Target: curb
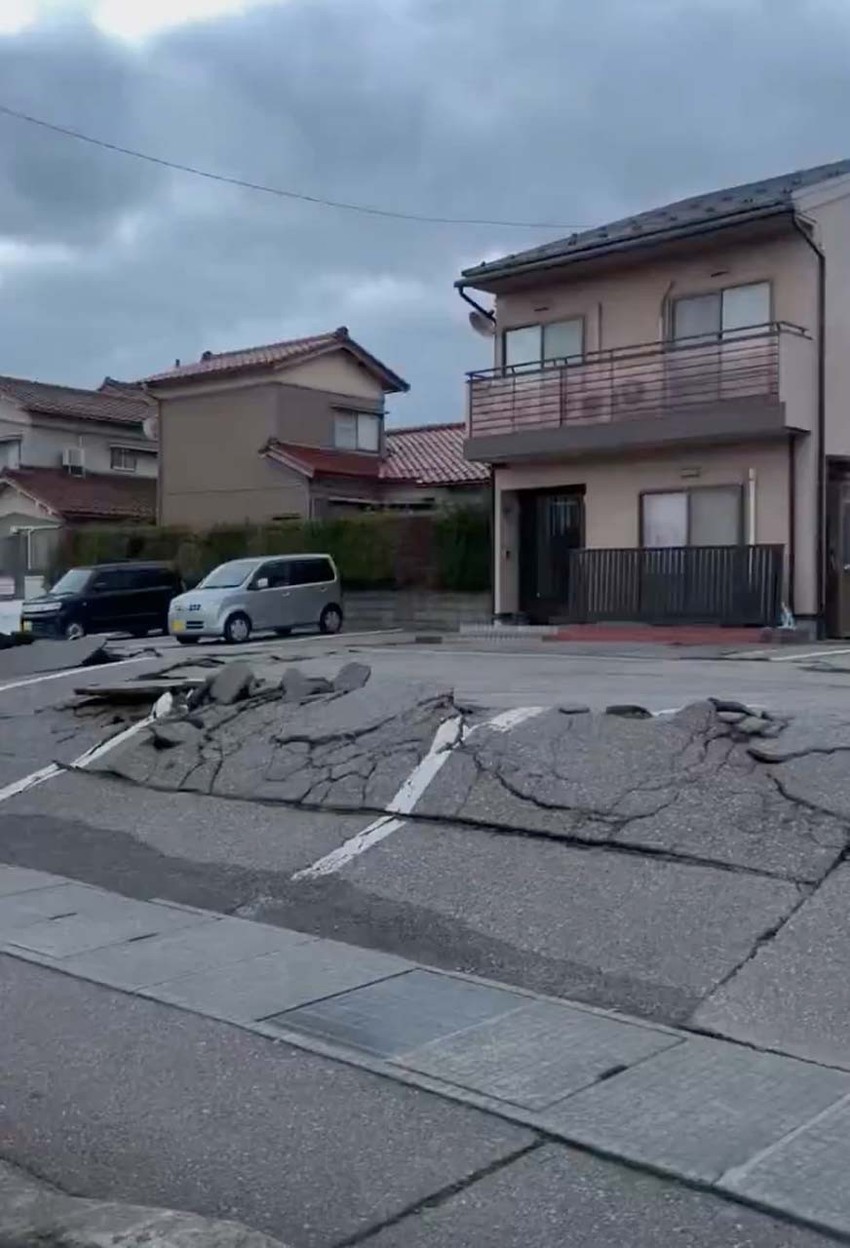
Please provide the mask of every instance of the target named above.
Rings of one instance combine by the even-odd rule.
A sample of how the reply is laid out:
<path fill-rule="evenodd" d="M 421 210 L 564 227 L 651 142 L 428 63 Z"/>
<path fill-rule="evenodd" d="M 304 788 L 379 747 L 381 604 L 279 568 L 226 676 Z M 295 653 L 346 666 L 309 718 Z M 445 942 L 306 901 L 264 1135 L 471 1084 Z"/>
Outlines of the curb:
<path fill-rule="evenodd" d="M 71 1197 L 0 1160 L 0 1248 L 74 1248 L 183 1248 L 286 1248 L 281 1242 L 235 1222 L 215 1220 L 188 1213 Z"/>

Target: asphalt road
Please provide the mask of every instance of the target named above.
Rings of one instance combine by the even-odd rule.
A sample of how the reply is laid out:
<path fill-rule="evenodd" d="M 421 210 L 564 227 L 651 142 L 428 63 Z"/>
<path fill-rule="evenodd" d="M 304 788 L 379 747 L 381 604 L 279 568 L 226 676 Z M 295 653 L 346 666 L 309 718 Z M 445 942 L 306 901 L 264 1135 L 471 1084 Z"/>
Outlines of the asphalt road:
<path fill-rule="evenodd" d="M 779 1033 L 769 1008 L 778 991 L 767 987 L 754 1015 L 746 985 L 756 957 L 767 957 L 783 998 L 802 957 L 829 923 L 831 962 L 846 965 L 843 900 L 835 892 L 844 840 L 844 810 L 817 812 L 821 783 L 810 769 L 792 776 L 808 806 L 778 796 L 759 775 L 728 770 L 724 755 L 687 774 L 693 803 L 668 826 L 663 811 L 630 810 L 618 842 L 592 844 L 569 812 L 575 805 L 594 812 L 624 757 L 638 760 L 655 786 L 644 743 L 622 736 L 591 749 L 595 767 L 541 825 L 527 797 L 519 820 L 504 794 L 481 818 L 471 795 L 464 815 L 412 819 L 336 873 L 316 879 L 292 879 L 361 832 L 373 815 L 259 802 L 246 793 L 155 791 L 107 772 L 61 774 L 0 803 L 0 861 L 52 871 L 144 899 L 162 898 L 244 916 L 679 1024 L 701 1009 L 712 1028 L 770 1047 Z M 10 1055 L 0 1151 L 77 1192 L 181 1204 L 201 1212 L 237 1216 L 303 1246 L 374 1242 L 380 1246 L 671 1242 L 678 1226 L 683 1244 L 813 1244 L 825 1241 L 720 1202 L 504 1130 L 471 1111 L 434 1108 L 425 1093 L 413 1094 L 287 1051 L 285 1080 L 275 1071 L 283 1050 L 219 1027 L 6 961 L 3 965 L 2 1052 Z M 406 643 L 403 637 L 305 638 L 246 647 L 244 657 L 269 673 L 296 661 L 303 672 L 331 676 L 351 658 L 369 663 L 383 698 L 394 683 L 454 687 L 456 703 L 489 715 L 498 708 L 636 702 L 659 713 L 713 694 L 782 710 L 814 712 L 831 725 L 849 712 L 847 659 L 825 648 L 832 671 L 807 671 L 810 661 L 722 660 L 651 647 L 624 653 Z M 57 760 L 65 764 L 124 725 L 112 710 L 84 717 L 66 708 L 74 687 L 154 674 L 169 664 L 236 652 L 206 645 L 190 652 L 151 637 L 158 652 L 128 664 L 45 678 L 0 672 L 0 789 Z M 818 991 L 842 993 L 842 976 L 830 970 L 784 1030 L 794 1052 L 807 1057 Z M 452 762 L 428 792 L 456 812 L 465 783 Z M 538 752 L 531 723 L 504 736 L 527 774 Z M 821 1023 L 817 1044 L 842 1062 L 841 1009 Z M 396 746 L 392 723 L 371 747 L 383 760 Z M 83 1079 L 78 1101 L 68 1071 Z M 358 1120 L 378 1124 L 365 1139 Z M 129 659 L 137 642 L 114 647 Z"/>

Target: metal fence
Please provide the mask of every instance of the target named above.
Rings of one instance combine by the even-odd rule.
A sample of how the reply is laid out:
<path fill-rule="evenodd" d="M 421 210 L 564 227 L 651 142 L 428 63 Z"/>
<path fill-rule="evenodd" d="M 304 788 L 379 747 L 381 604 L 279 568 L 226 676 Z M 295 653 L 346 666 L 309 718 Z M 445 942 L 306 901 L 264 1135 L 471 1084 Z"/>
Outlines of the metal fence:
<path fill-rule="evenodd" d="M 773 625 L 778 622 L 781 606 L 784 559 L 783 545 L 756 545 L 752 546 L 677 547 L 649 549 L 585 549 L 569 552 L 566 613 L 570 622 L 631 621 L 650 623 L 701 622 L 743 626 Z"/>

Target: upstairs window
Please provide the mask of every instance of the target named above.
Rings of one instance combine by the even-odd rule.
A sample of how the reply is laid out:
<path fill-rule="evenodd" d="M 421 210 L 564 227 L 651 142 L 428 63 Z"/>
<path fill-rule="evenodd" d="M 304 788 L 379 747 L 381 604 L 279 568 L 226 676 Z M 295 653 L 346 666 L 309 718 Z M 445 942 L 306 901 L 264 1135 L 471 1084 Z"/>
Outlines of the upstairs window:
<path fill-rule="evenodd" d="M 577 362 L 582 358 L 584 330 L 582 317 L 563 321 L 527 326 L 506 330 L 503 336 L 504 367 L 514 371 L 525 368 L 536 370 L 546 365 Z"/>
<path fill-rule="evenodd" d="M 334 425 L 334 446 L 339 449 L 378 452 L 380 448 L 381 418 L 375 414 L 359 412 L 342 412 L 336 414 Z"/>
<path fill-rule="evenodd" d="M 11 469 L 17 469 L 20 464 L 20 449 L 21 445 L 20 440 L 14 439 L 0 441 L 0 469 L 8 468 Z"/>
<path fill-rule="evenodd" d="M 125 447 L 113 446 L 111 449 L 111 470 L 118 472 L 133 473 L 137 472 L 138 461 L 136 451 Z"/>
<path fill-rule="evenodd" d="M 746 335 L 761 332 L 771 319 L 771 293 L 770 282 L 752 284 L 733 287 L 707 294 L 677 299 L 673 305 L 672 336 L 674 340 L 689 339 L 693 341 L 718 341 L 725 337 Z"/>

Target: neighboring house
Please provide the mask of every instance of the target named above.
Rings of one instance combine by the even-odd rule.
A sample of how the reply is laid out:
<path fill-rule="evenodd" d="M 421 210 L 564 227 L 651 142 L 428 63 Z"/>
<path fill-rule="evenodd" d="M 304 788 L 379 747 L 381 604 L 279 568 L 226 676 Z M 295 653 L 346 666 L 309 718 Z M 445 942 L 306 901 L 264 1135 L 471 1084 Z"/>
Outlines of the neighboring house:
<path fill-rule="evenodd" d="M 385 395 L 408 390 L 407 383 L 352 339 L 344 327 L 330 333 L 222 354 L 204 353 L 201 359 L 148 379 L 144 388 L 157 401 L 160 460 L 159 517 L 162 524 L 201 528 L 219 523 L 268 522 L 290 517 L 320 517 L 384 505 L 435 507 L 455 485 L 463 492 L 488 478 L 488 472 L 463 460 L 461 428 L 447 438 L 433 437 L 435 453 L 429 466 L 420 462 L 412 431 L 403 451 L 396 435 L 385 431 Z"/>
<path fill-rule="evenodd" d="M 152 522 L 155 518 L 157 448 L 149 436 L 153 406 L 140 389 L 107 379 L 99 390 L 91 391 L 0 376 L 0 538 L 16 530 L 58 529 L 63 523 Z"/>
<path fill-rule="evenodd" d="M 426 512 L 452 506 L 484 505 L 489 497 L 489 470 L 482 465 L 472 463 L 464 458 L 465 424 L 457 423 L 403 428 L 385 431 L 383 456 L 375 458 L 364 467 L 363 456 L 354 453 L 348 455 L 276 441 L 269 442 L 265 454 L 273 461 L 300 473 L 321 491 L 328 481 L 345 477 L 360 483 L 345 496 L 328 496 L 326 489 L 318 495 L 324 514 L 342 514 L 356 510 L 389 510 L 405 512 Z M 318 514 L 314 499 L 313 514 Z"/>
<path fill-rule="evenodd" d="M 850 630 L 850 160 L 685 200 L 467 270 L 456 285 L 496 296 L 495 316 L 477 304 L 472 323 L 495 334 L 495 368 L 469 375 L 467 457 L 494 466 L 495 603 L 497 614 L 544 620 L 713 620 L 725 623 L 773 624 L 783 604 L 801 621 L 846 636 Z"/>

